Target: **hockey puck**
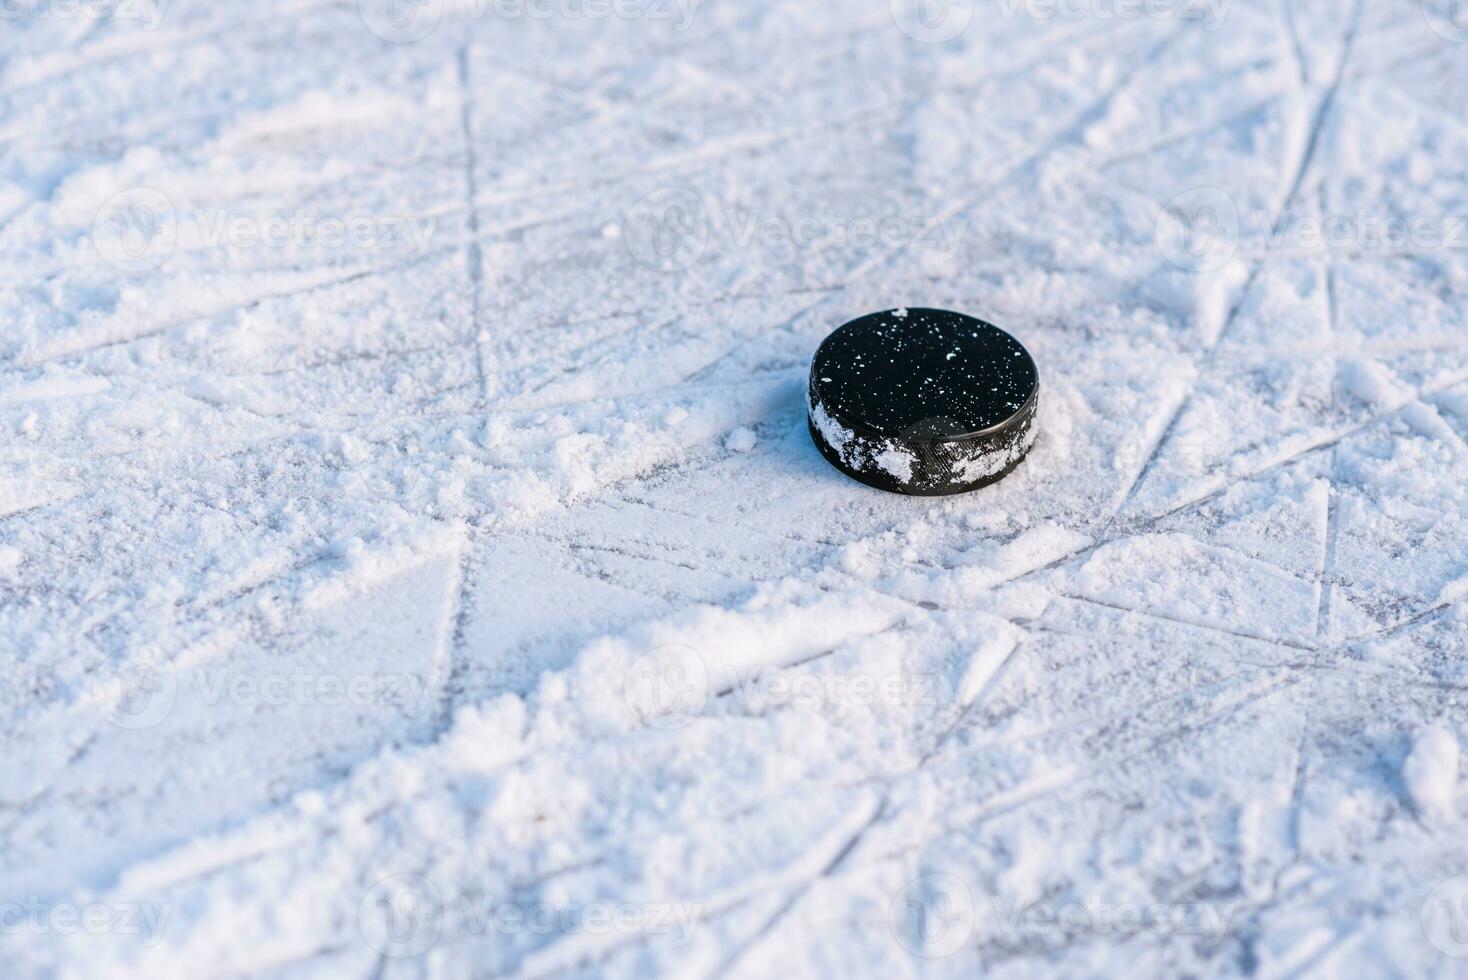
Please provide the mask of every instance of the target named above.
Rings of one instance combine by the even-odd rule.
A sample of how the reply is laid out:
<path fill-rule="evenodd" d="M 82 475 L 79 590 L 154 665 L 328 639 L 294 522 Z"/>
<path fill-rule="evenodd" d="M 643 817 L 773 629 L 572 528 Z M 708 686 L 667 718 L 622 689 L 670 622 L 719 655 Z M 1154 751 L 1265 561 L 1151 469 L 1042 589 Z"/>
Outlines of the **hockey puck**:
<path fill-rule="evenodd" d="M 978 489 L 1006 477 L 1023 459 L 1035 441 L 1039 385 L 1037 365 L 1026 349 L 1013 336 L 985 321 L 950 311 L 913 308 L 872 314 L 849 322 L 829 335 L 816 350 L 809 377 L 808 420 L 813 441 L 827 460 L 848 476 L 877 489 L 909 495 L 948 495 Z"/>

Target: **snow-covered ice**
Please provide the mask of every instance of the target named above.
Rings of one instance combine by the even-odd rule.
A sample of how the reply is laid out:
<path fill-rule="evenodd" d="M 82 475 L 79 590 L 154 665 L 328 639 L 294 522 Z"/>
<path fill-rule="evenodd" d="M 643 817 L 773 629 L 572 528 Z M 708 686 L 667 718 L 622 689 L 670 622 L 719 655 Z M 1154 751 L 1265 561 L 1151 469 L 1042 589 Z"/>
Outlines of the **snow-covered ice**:
<path fill-rule="evenodd" d="M 761 0 L 256 0 L 13 0 L 0 5 L 0 956 L 6 977 L 1463 976 L 1468 970 L 1468 824 L 1459 771 L 1468 715 L 1468 23 L 1452 0 L 855 3 Z M 1033 451 L 1005 482 L 963 497 L 907 499 L 861 487 L 823 461 L 806 430 L 805 373 L 820 338 L 855 315 L 895 308 L 952 308 L 997 322 L 1034 352 L 1045 385 Z"/>

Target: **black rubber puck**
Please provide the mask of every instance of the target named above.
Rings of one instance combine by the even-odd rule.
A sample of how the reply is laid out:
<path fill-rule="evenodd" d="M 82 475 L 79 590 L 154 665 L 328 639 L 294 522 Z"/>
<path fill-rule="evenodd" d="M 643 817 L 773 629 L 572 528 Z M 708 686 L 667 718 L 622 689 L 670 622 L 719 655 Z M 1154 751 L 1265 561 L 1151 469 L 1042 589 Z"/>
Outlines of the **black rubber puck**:
<path fill-rule="evenodd" d="M 977 489 L 1004 478 L 1021 462 L 1035 441 L 1039 385 L 1037 366 L 1027 350 L 1013 336 L 985 321 L 949 311 L 913 308 L 871 314 L 843 325 L 823 340 L 812 361 L 808 393 L 809 427 L 816 446 L 833 465 L 856 480 L 882 490 L 911 495 L 946 495 Z"/>

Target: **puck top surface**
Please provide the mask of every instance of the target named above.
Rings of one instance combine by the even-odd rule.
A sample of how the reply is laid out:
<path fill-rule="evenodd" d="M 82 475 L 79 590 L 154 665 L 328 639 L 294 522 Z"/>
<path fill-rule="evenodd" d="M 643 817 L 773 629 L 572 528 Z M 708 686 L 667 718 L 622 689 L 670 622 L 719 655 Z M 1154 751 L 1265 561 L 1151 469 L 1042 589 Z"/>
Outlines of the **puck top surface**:
<path fill-rule="evenodd" d="M 1018 414 L 1038 388 L 1038 373 L 1034 360 L 1016 338 L 991 324 L 960 313 L 918 308 L 870 314 L 839 327 L 820 345 L 812 365 L 811 389 L 829 414 L 843 423 L 880 437 L 901 438 L 937 419 L 943 420 L 945 438 L 960 438 L 999 426 Z"/>

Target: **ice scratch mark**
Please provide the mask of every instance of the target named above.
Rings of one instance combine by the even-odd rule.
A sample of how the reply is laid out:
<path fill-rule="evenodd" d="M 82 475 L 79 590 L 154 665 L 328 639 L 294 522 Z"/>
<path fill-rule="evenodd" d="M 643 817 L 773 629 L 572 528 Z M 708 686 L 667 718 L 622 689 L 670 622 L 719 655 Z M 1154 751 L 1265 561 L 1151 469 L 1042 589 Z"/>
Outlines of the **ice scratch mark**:
<path fill-rule="evenodd" d="M 468 45 L 460 47 L 457 53 L 457 73 L 461 94 L 461 108 L 460 121 L 465 153 L 465 184 L 468 237 L 466 260 L 471 287 L 470 306 L 470 333 L 476 345 L 476 365 L 480 390 L 478 405 L 483 408 L 490 398 L 489 375 L 486 363 L 486 340 L 483 334 L 482 317 L 482 258 L 477 201 L 478 196 L 477 159 L 473 129 L 473 92 L 468 59 Z"/>
<path fill-rule="evenodd" d="M 452 724 L 453 711 L 463 680 L 464 668 L 462 654 L 473 603 L 472 590 L 475 581 L 472 564 L 474 553 L 474 533 L 469 531 L 462 542 L 455 581 L 451 587 L 454 595 L 453 607 L 446 621 L 447 630 L 440 636 L 436 671 L 439 688 L 439 703 L 436 718 L 429 735 L 428 741 L 435 741 L 447 733 Z"/>
<path fill-rule="evenodd" d="M 1229 721 L 1241 711 L 1301 682 L 1294 680 L 1284 680 L 1234 702 L 1220 706 L 1211 714 L 1197 721 L 1190 721 L 1150 739 L 1141 748 L 1117 753 L 1097 761 L 1089 768 L 1070 766 L 1057 770 L 1014 789 L 994 794 L 973 818 L 944 826 L 934 836 L 893 849 L 851 868 L 855 871 L 912 854 L 935 845 L 951 835 L 969 830 L 993 820 L 1019 811 L 1037 802 L 1079 785 L 1099 778 L 1122 764 L 1150 755 L 1183 738 L 1202 733 Z"/>
<path fill-rule="evenodd" d="M 1292 0 L 1279 0 L 1279 8 L 1284 30 L 1287 35 L 1284 45 L 1291 55 L 1296 69 L 1298 80 L 1301 86 L 1308 84 L 1307 63 L 1302 47 L 1294 15 Z"/>
<path fill-rule="evenodd" d="M 1319 573 L 1319 604 L 1317 612 L 1315 634 L 1317 644 L 1328 634 L 1330 627 L 1331 604 L 1335 571 L 1337 540 L 1339 528 L 1339 513 L 1338 468 L 1339 452 L 1338 445 L 1331 448 L 1322 540 L 1322 552 Z M 1325 271 L 1327 333 L 1331 343 L 1332 379 L 1339 359 L 1336 352 L 1337 288 L 1335 266 L 1328 264 Z M 1331 386 L 1331 406 L 1334 411 L 1337 402 L 1335 384 Z"/>
<path fill-rule="evenodd" d="M 819 872 L 796 887 L 785 901 L 756 930 L 750 937 L 737 947 L 706 975 L 708 980 L 729 975 L 740 962 L 781 924 L 818 882 L 832 875 L 852 851 L 866 832 L 878 822 L 887 809 L 886 795 L 869 803 L 855 831 L 846 836 L 831 858 L 825 863 Z"/>
<path fill-rule="evenodd" d="M 1301 650 L 1315 650 L 1313 646 L 1279 637 L 1269 637 L 1231 628 L 1225 625 L 1167 615 L 1143 609 L 1124 606 L 1092 598 L 1061 592 L 1061 596 L 1067 599 L 1091 604 L 1184 626 L 1268 644 L 1289 647 Z"/>

